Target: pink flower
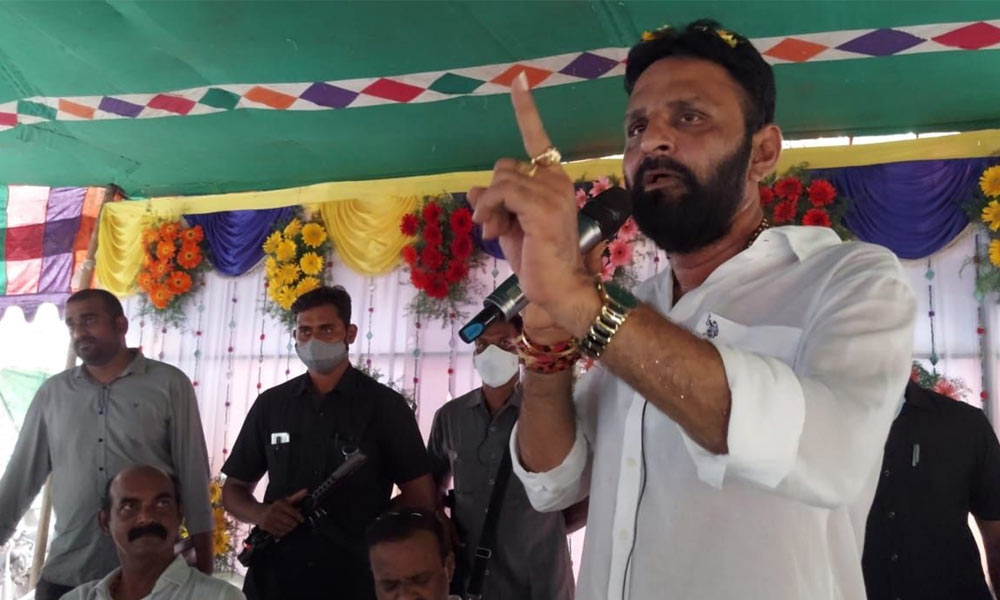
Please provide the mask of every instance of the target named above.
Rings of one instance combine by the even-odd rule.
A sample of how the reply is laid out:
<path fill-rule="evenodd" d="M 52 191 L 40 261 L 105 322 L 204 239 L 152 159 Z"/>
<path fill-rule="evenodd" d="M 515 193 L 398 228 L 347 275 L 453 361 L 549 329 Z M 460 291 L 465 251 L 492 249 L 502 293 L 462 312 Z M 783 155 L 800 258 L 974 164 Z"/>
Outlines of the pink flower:
<path fill-rule="evenodd" d="M 942 377 L 937 383 L 934 388 L 934 391 L 950 398 L 954 400 L 958 400 L 959 392 L 958 388 L 950 381 Z"/>
<path fill-rule="evenodd" d="M 617 266 L 610 262 L 606 262 L 602 268 L 601 275 L 602 281 L 611 281 L 617 268 Z"/>
<path fill-rule="evenodd" d="M 620 228 L 617 235 L 621 238 L 627 241 L 634 240 L 638 233 L 638 228 L 637 224 L 632 217 L 629 217 Z"/>
<path fill-rule="evenodd" d="M 587 193 L 582 189 L 578 189 L 575 193 L 578 209 L 582 209 L 588 200 Z"/>
<path fill-rule="evenodd" d="M 610 264 L 617 266 L 627 266 L 632 262 L 633 256 L 633 248 L 631 244 L 621 239 L 616 239 L 609 244 L 608 249 L 610 257 Z"/>
<path fill-rule="evenodd" d="M 609 179 L 605 176 L 600 178 L 594 182 L 589 195 L 593 198 L 610 188 L 611 186 Z"/>

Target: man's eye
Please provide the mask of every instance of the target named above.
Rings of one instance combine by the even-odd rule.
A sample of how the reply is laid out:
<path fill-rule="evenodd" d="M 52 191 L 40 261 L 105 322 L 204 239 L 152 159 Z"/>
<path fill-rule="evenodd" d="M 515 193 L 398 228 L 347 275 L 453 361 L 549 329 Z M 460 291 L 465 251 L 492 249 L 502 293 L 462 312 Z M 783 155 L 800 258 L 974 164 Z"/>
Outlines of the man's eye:
<path fill-rule="evenodd" d="M 641 122 L 635 122 L 627 127 L 627 134 L 629 137 L 633 137 L 644 131 L 645 127 L 645 123 Z"/>
<path fill-rule="evenodd" d="M 703 119 L 701 115 L 694 113 L 685 113 L 681 118 L 682 122 L 690 124 L 700 123 Z"/>

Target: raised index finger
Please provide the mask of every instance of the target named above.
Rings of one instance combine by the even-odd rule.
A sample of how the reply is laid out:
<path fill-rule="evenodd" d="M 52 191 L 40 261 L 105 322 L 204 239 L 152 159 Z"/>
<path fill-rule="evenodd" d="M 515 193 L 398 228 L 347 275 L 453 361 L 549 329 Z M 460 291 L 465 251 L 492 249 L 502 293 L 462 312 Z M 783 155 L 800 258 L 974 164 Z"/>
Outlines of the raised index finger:
<path fill-rule="evenodd" d="M 511 88 L 511 96 L 516 118 L 521 134 L 525 149 L 529 157 L 537 156 L 549 148 L 552 144 L 546 132 L 532 95 L 528 88 L 527 76 L 522 71 L 515 79 Z"/>

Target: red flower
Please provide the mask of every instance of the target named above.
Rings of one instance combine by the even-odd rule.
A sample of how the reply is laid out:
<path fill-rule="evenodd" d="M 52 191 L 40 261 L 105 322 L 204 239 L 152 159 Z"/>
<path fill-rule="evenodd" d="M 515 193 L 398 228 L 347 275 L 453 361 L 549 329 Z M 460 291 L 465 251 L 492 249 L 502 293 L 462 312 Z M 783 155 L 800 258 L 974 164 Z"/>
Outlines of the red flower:
<path fill-rule="evenodd" d="M 450 248 L 451 254 L 456 258 L 464 260 L 470 257 L 473 251 L 473 244 L 470 236 L 467 234 L 465 235 L 455 237 L 451 243 Z"/>
<path fill-rule="evenodd" d="M 159 230 L 160 236 L 163 240 L 170 241 L 172 242 L 178 235 L 180 229 L 177 222 L 166 222 L 161 225 Z"/>
<path fill-rule="evenodd" d="M 171 273 L 166 282 L 167 289 L 174 294 L 182 294 L 187 292 L 190 290 L 192 283 L 192 279 L 186 272 L 180 271 L 175 271 Z"/>
<path fill-rule="evenodd" d="M 934 391 L 950 398 L 954 400 L 958 400 L 959 392 L 958 388 L 950 381 L 942 377 L 936 384 L 934 388 Z"/>
<path fill-rule="evenodd" d="M 761 185 L 759 187 L 759 191 L 760 201 L 762 206 L 768 206 L 772 204 L 775 199 L 775 195 L 773 191 L 770 187 Z"/>
<path fill-rule="evenodd" d="M 814 208 L 807 211 L 803 217 L 802 222 L 803 225 L 812 226 L 816 226 L 831 227 L 832 223 L 827 212 L 825 210 L 818 208 Z"/>
<path fill-rule="evenodd" d="M 451 215 L 450 220 L 451 227 L 457 235 L 466 234 L 471 232 L 473 226 L 472 215 L 471 211 L 465 207 L 461 207 L 453 212 Z"/>
<path fill-rule="evenodd" d="M 791 201 L 784 200 L 775 205 L 773 215 L 773 220 L 775 224 L 785 223 L 793 221 L 795 219 L 797 212 L 797 204 Z"/>
<path fill-rule="evenodd" d="M 157 243 L 156 250 L 156 257 L 163 260 L 171 259 L 174 255 L 176 250 L 172 241 L 162 241 Z"/>
<path fill-rule="evenodd" d="M 203 238 L 203 228 L 199 225 L 195 225 L 194 227 L 182 230 L 181 237 L 183 243 L 187 243 L 196 244 L 201 242 Z"/>
<path fill-rule="evenodd" d="M 202 255 L 199 247 L 191 244 L 183 244 L 176 260 L 177 264 L 186 269 L 192 269 L 198 266 L 202 261 Z"/>
<path fill-rule="evenodd" d="M 615 266 L 627 266 L 631 263 L 633 256 L 633 250 L 632 246 L 622 239 L 616 239 L 609 244 L 608 249 L 610 257 L 610 263 Z"/>
<path fill-rule="evenodd" d="M 468 273 L 468 269 L 464 261 L 457 259 L 453 259 L 448 263 L 448 267 L 444 276 L 447 283 L 452 284 L 457 283 L 465 278 Z"/>
<path fill-rule="evenodd" d="M 814 207 L 821 207 L 826 206 L 832 203 L 836 196 L 836 191 L 832 184 L 825 180 L 821 179 L 814 179 L 811 183 L 808 189 L 809 198 L 811 203 Z"/>
<path fill-rule="evenodd" d="M 419 221 L 415 213 L 409 213 L 404 215 L 400 223 L 400 231 L 405 235 L 411 237 L 415 236 L 419 229 Z"/>
<path fill-rule="evenodd" d="M 795 177 L 786 177 L 779 180 L 774 184 L 773 191 L 777 196 L 786 200 L 793 200 L 797 201 L 803 190 L 802 181 Z"/>
<path fill-rule="evenodd" d="M 620 228 L 617 234 L 619 238 L 629 241 L 633 240 L 638 235 L 638 225 L 632 217 L 629 217 Z"/>
<path fill-rule="evenodd" d="M 429 270 L 437 270 L 444 262 L 445 258 L 442 252 L 435 246 L 428 244 L 423 250 L 421 256 L 421 260 L 423 267 Z"/>
<path fill-rule="evenodd" d="M 448 297 L 449 287 L 444 276 L 440 274 L 435 274 L 430 276 L 430 278 L 425 290 L 427 295 L 432 298 L 442 299 Z"/>
<path fill-rule="evenodd" d="M 408 265 L 412 266 L 416 263 L 418 256 L 416 248 L 412 245 L 407 245 L 402 249 L 401 254 L 402 258 Z"/>
<path fill-rule="evenodd" d="M 440 205 L 433 201 L 427 203 L 423 209 L 422 214 L 425 223 L 428 227 L 432 224 L 436 224 L 442 212 Z"/>
<path fill-rule="evenodd" d="M 419 268 L 413 268 L 411 271 L 411 282 L 417 289 L 422 290 L 428 285 L 428 274 Z"/>
<path fill-rule="evenodd" d="M 428 245 L 436 246 L 442 243 L 443 239 L 443 235 L 439 226 L 434 222 L 428 222 L 424 230 L 424 238 Z"/>

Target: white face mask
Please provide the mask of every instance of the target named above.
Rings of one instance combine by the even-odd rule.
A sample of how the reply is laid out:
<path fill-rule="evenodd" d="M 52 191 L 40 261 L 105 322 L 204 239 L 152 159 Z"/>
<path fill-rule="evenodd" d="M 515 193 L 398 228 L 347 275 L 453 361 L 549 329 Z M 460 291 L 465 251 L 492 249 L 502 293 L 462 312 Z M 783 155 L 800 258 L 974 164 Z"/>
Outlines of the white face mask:
<path fill-rule="evenodd" d="M 496 388 L 505 384 L 518 373 L 519 357 L 515 354 L 501 349 L 495 345 L 490 345 L 481 353 L 474 355 L 474 365 L 484 384 L 489 387 Z"/>

